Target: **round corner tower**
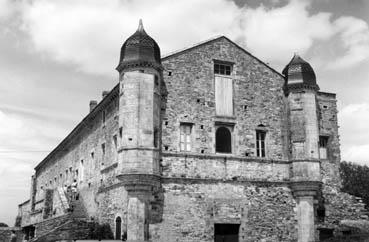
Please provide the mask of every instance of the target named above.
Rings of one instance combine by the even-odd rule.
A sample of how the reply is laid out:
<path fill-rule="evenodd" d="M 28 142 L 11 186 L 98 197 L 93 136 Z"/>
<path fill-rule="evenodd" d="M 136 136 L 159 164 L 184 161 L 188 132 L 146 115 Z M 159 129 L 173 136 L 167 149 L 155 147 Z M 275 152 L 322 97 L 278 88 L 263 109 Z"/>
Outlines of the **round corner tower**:
<path fill-rule="evenodd" d="M 119 73 L 119 83 L 120 87 L 119 104 L 119 133 L 121 137 L 121 145 L 119 149 L 118 173 L 116 178 L 120 179 L 128 193 L 127 222 L 127 231 L 128 241 L 146 241 L 148 238 L 148 231 L 150 211 L 150 200 L 152 196 L 152 192 L 155 188 L 160 186 L 160 174 L 159 165 L 161 141 L 161 99 L 162 69 L 159 45 L 146 33 L 140 20 L 139 26 L 136 32 L 125 41 L 121 49 L 119 64 L 116 69 Z"/>
<path fill-rule="evenodd" d="M 283 73 L 285 77 L 285 88 L 289 106 L 290 142 L 290 147 L 291 151 L 290 156 L 292 169 L 291 178 L 291 188 L 297 203 L 298 227 L 298 242 L 307 242 L 314 241 L 315 231 L 314 200 L 321 185 L 320 167 L 319 146 L 319 128 L 317 102 L 317 91 L 320 89 L 316 82 L 316 77 L 313 69 L 310 64 L 295 54 L 289 64 L 284 68 Z"/>

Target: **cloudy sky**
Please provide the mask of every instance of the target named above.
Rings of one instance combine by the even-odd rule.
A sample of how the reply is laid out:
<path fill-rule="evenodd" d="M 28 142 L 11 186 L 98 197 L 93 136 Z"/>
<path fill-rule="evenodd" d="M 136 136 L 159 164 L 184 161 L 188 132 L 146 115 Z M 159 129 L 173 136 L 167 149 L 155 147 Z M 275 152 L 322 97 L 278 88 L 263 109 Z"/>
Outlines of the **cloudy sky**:
<path fill-rule="evenodd" d="M 219 35 L 225 35 L 278 70 L 282 69 L 296 51 L 311 64 L 316 72 L 321 91 L 337 92 L 339 103 L 339 120 L 341 137 L 342 159 L 369 165 L 369 1 L 361 0 L 190 0 L 183 1 L 165 0 L 53 0 L 0 0 L 0 221 L 13 225 L 19 203 L 29 198 L 30 177 L 36 164 L 61 141 L 88 112 L 89 99 L 101 100 L 101 90 L 110 90 L 117 82 L 117 73 L 114 69 L 118 62 L 120 47 L 126 38 L 136 30 L 139 17 L 143 19 L 146 31 L 160 44 L 163 55 Z"/>

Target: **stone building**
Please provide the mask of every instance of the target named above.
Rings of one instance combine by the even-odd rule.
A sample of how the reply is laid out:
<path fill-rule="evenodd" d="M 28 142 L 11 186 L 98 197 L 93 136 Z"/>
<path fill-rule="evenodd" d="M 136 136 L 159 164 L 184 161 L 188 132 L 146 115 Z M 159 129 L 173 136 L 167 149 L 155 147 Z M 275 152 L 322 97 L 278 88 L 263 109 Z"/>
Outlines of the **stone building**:
<path fill-rule="evenodd" d="M 30 199 L 19 205 L 19 215 L 24 232 L 35 241 L 62 239 L 88 238 L 91 221 L 108 225 L 117 240 L 127 236 L 128 241 L 210 241 L 314 241 L 342 233 L 341 220 L 365 218 L 363 205 L 358 199 L 340 191 L 339 165 L 340 153 L 335 93 L 321 92 L 313 68 L 298 55 L 294 55 L 281 74 L 226 37 L 222 36 L 161 58 L 159 45 L 145 32 L 141 22 L 138 30 L 125 41 L 121 49 L 118 67 L 119 83 L 109 92 L 104 92 L 102 101 L 90 101 L 90 112 L 50 154 L 36 166 L 31 184 Z M 77 189 L 75 193 L 69 189 L 75 179 Z"/>

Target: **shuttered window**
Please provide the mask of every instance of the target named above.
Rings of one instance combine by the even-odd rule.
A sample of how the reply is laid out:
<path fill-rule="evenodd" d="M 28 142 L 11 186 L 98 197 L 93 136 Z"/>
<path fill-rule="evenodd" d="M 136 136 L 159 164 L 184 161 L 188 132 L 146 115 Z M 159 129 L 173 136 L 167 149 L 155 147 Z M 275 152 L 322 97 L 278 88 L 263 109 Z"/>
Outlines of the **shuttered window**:
<path fill-rule="evenodd" d="M 184 123 L 183 122 L 180 126 L 180 150 L 183 151 L 191 151 L 191 138 L 192 124 Z"/>
<path fill-rule="evenodd" d="M 233 116 L 233 82 L 232 78 L 220 76 L 215 76 L 215 87 L 216 109 L 216 115 L 223 116 Z"/>

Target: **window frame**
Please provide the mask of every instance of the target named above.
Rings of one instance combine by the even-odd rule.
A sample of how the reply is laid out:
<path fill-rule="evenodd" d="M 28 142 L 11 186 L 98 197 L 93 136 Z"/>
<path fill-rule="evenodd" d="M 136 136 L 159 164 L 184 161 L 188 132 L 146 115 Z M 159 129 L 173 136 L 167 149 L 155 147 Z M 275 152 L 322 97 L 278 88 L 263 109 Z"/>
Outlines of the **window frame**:
<path fill-rule="evenodd" d="M 179 127 L 179 135 L 180 133 L 179 140 L 179 150 L 182 152 L 193 152 L 193 130 L 194 124 L 189 122 L 181 122 Z M 188 128 L 185 130 L 189 130 L 189 134 L 183 133 L 183 129 L 184 127 Z M 184 140 L 182 139 L 182 135 L 186 136 L 185 137 Z M 182 143 L 184 148 L 183 150 L 182 148 Z M 188 148 L 189 146 L 189 150 Z"/>
<path fill-rule="evenodd" d="M 213 63 L 213 73 L 214 75 L 227 76 L 232 76 L 234 67 L 234 63 L 232 62 L 225 61 L 219 60 L 215 60 L 214 58 Z M 223 70 L 223 71 L 220 70 L 224 69 Z M 227 68 L 228 67 L 230 68 Z M 224 73 L 221 73 L 222 72 Z"/>
<path fill-rule="evenodd" d="M 318 147 L 319 153 L 319 159 L 325 160 L 329 160 L 329 150 L 330 136 L 328 135 L 319 135 Z M 325 148 L 326 156 L 327 157 L 323 158 L 321 156 L 321 149 L 324 148 Z M 323 146 L 322 145 L 323 141 L 325 143 L 325 147 Z"/>
<path fill-rule="evenodd" d="M 265 126 L 257 126 L 259 127 L 255 129 L 255 156 L 259 158 L 266 158 L 267 156 L 267 144 L 267 130 L 263 128 L 261 128 Z M 262 134 L 264 135 L 263 139 L 259 139 L 259 133 L 260 135 Z"/>
<path fill-rule="evenodd" d="M 214 132 L 215 138 L 215 145 L 214 143 L 215 152 L 216 154 L 227 155 L 234 154 L 234 133 L 233 135 L 234 128 L 234 124 L 229 123 L 218 123 L 220 124 L 216 124 L 215 129 L 215 134 Z M 225 128 L 229 131 L 230 135 L 230 152 L 221 152 L 217 150 L 217 133 L 219 128 Z"/>

